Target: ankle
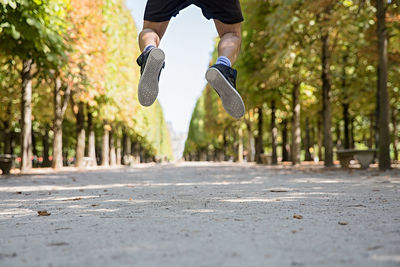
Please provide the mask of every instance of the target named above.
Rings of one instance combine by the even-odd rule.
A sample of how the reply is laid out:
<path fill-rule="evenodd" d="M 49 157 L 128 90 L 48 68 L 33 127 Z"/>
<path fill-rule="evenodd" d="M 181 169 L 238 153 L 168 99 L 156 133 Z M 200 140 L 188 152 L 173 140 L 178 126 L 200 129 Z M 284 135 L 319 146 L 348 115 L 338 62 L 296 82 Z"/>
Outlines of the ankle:
<path fill-rule="evenodd" d="M 155 48 L 157 46 L 155 46 L 151 44 L 148 45 L 144 48 L 143 53 L 144 53 L 150 50 Z"/>
<path fill-rule="evenodd" d="M 224 65 L 228 67 L 232 67 L 231 61 L 229 60 L 230 59 L 224 56 L 220 56 L 220 58 L 219 56 L 216 62 L 216 64 L 220 64 Z"/>

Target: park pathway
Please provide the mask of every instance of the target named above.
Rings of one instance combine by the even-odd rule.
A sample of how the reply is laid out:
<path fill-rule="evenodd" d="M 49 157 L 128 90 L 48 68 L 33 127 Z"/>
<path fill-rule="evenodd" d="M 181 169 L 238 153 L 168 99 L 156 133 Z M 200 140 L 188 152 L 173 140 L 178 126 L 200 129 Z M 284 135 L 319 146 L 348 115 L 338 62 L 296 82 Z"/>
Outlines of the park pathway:
<path fill-rule="evenodd" d="M 248 164 L 214 163 L 181 163 L 165 165 L 141 165 L 134 167 L 93 171 L 38 174 L 0 178 L 0 266 L 204 266 L 400 266 L 400 170 L 382 173 L 375 170 L 363 171 L 324 170 L 319 167 L 267 167 Z M 41 214 L 50 216 L 38 216 L 38 211 L 46 211 Z"/>

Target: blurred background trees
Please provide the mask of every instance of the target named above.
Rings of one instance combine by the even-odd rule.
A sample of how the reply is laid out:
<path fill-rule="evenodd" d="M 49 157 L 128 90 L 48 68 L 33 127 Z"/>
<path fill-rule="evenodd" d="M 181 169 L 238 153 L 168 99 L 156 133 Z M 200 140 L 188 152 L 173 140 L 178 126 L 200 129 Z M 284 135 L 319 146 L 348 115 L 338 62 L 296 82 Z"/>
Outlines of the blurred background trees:
<path fill-rule="evenodd" d="M 380 170 L 390 169 L 390 163 L 399 159 L 400 59 L 400 2 L 391 0 L 317 0 L 312 2 L 303 0 L 242 0 L 242 6 L 245 19 L 242 30 L 242 52 L 235 66 L 239 70 L 238 88 L 246 104 L 247 112 L 243 119 L 235 120 L 227 115 L 218 96 L 209 85 L 205 87 L 194 108 L 185 147 L 184 156 L 186 160 L 225 160 L 262 162 L 267 157 L 271 164 L 290 161 L 294 166 L 302 161 L 323 161 L 326 167 L 334 165 L 335 151 L 342 149 L 376 149 Z M 139 69 L 135 61 L 140 52 L 137 43 L 137 28 L 123 0 L 31 0 L 0 0 L 0 153 L 16 155 L 22 171 L 28 171 L 32 166 L 57 168 L 73 164 L 77 167 L 100 164 L 105 166 L 172 159 L 171 141 L 161 106 L 158 102 L 150 108 L 142 108 L 136 99 Z M 215 50 L 210 65 L 218 57 Z"/>
<path fill-rule="evenodd" d="M 379 164 L 381 171 L 390 168 L 391 160 L 398 160 L 399 121 L 399 57 L 400 3 L 396 1 L 376 0 L 325 0 L 305 1 L 243 0 L 242 5 L 245 18 L 242 33 L 242 52 L 235 66 L 238 70 L 238 89 L 246 103 L 247 115 L 241 120 L 232 122 L 227 118 L 220 119 L 220 124 L 214 123 L 215 127 L 207 127 L 207 122 L 224 116 L 216 93 L 207 86 L 194 111 L 185 150 L 185 158 L 189 160 L 200 160 L 202 154 L 212 154 L 222 148 L 228 159 L 241 161 L 242 154 L 249 161 L 261 161 L 260 154 L 268 154 L 272 164 L 277 164 L 277 158 L 297 164 L 302 160 L 324 161 L 325 166 L 333 166 L 334 150 L 345 148 L 376 148 L 379 152 Z M 212 160 L 222 160 L 219 156 Z"/>
<path fill-rule="evenodd" d="M 169 133 L 165 123 L 161 106 L 157 103 L 145 111 L 138 103 L 136 93 L 139 75 L 139 70 L 135 61 L 140 52 L 137 43 L 137 30 L 130 13 L 122 0 L 51 0 L 34 1 L 18 0 L 0 0 L 0 122 L 1 136 L 0 153 L 20 155 L 19 159 L 22 171 L 28 171 L 33 166 L 51 166 L 55 168 L 73 164 L 79 167 L 89 164 L 113 165 L 137 161 L 146 162 L 156 160 L 172 160 L 172 152 Z"/>

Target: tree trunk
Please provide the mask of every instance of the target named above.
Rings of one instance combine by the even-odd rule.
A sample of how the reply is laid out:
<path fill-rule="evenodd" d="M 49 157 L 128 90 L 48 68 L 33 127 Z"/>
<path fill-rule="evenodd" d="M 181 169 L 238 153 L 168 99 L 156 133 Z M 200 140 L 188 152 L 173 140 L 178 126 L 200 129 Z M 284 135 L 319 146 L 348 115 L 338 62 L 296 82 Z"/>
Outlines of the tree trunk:
<path fill-rule="evenodd" d="M 147 163 L 147 159 L 146 152 L 142 147 L 139 142 L 138 145 L 138 150 L 140 158 L 140 162 L 143 163 Z M 200 161 L 200 154 L 198 151 L 198 159 L 199 157 L 198 161 Z"/>
<path fill-rule="evenodd" d="M 12 133 L 9 124 L 8 120 L 7 122 L 3 122 L 5 127 L 5 131 L 4 136 L 5 140 L 4 141 L 4 154 L 12 154 L 11 144 L 12 142 Z"/>
<path fill-rule="evenodd" d="M 314 160 L 315 150 L 316 131 L 316 127 L 312 127 L 314 126 L 309 122 L 309 126 L 310 140 L 310 145 L 311 151 L 310 151 L 312 159 L 313 160 Z"/>
<path fill-rule="evenodd" d="M 131 155 L 137 156 L 136 153 L 136 143 L 135 142 L 131 140 L 131 148 L 130 152 L 131 150 Z"/>
<path fill-rule="evenodd" d="M 5 137 L 4 144 L 4 154 L 12 154 L 12 135 L 11 124 L 10 119 L 12 114 L 11 113 L 11 107 L 12 103 L 10 100 L 8 104 L 7 103 L 6 113 L 7 119 L 3 121 L 4 129 L 4 139 Z"/>
<path fill-rule="evenodd" d="M 115 135 L 112 130 L 109 135 L 109 146 L 110 162 L 110 166 L 115 166 L 116 164 L 116 154 L 115 139 Z"/>
<path fill-rule="evenodd" d="M 95 135 L 93 123 L 93 118 L 92 114 L 88 109 L 88 119 L 87 123 L 88 133 L 88 157 L 93 161 L 91 162 L 95 165 L 97 165 L 96 151 L 95 142 Z"/>
<path fill-rule="evenodd" d="M 258 163 L 262 163 L 261 156 L 264 152 L 263 135 L 263 109 L 264 108 L 260 107 L 258 109 L 258 133 L 256 139 L 256 152 L 255 156 L 257 164 Z"/>
<path fill-rule="evenodd" d="M 351 118 L 350 121 L 350 127 L 351 125 L 350 134 L 350 147 L 351 149 L 355 148 L 355 141 L 354 126 L 354 118 Z"/>
<path fill-rule="evenodd" d="M 307 161 L 311 161 L 313 160 L 311 154 L 310 150 L 311 146 L 310 134 L 309 119 L 307 116 L 305 123 L 305 160 Z"/>
<path fill-rule="evenodd" d="M 342 105 L 343 111 L 344 129 L 344 147 L 345 149 L 349 149 L 350 148 L 350 144 L 349 127 L 349 104 L 347 103 L 343 103 Z"/>
<path fill-rule="evenodd" d="M 86 137 L 84 121 L 85 122 L 84 108 L 84 104 L 82 101 L 78 103 L 78 111 L 76 115 L 77 127 L 77 134 L 76 153 L 76 157 L 75 166 L 79 168 L 80 167 L 82 167 L 83 163 L 84 156 L 85 150 L 85 139 Z"/>
<path fill-rule="evenodd" d="M 344 144 L 344 149 L 349 149 L 350 145 L 349 138 L 349 103 L 347 86 L 347 82 L 346 67 L 348 63 L 348 47 L 346 47 L 346 53 L 343 58 L 343 63 L 341 80 L 342 84 L 342 94 L 344 95 L 344 99 L 342 103 L 343 118 L 344 124 L 344 139 L 343 146 Z"/>
<path fill-rule="evenodd" d="M 272 156 L 272 165 L 276 165 L 278 164 L 277 151 L 277 139 L 278 131 L 276 125 L 276 104 L 275 100 L 272 100 L 271 105 L 271 122 L 270 126 L 271 136 Z"/>
<path fill-rule="evenodd" d="M 370 117 L 370 125 L 369 130 L 368 147 L 370 149 L 372 149 L 374 142 L 374 135 L 375 131 L 374 126 L 374 114 L 371 114 Z"/>
<path fill-rule="evenodd" d="M 104 166 L 109 166 L 109 155 L 110 151 L 109 146 L 109 138 L 110 126 L 106 123 L 105 122 L 104 127 L 102 142 L 102 161 L 101 165 Z"/>
<path fill-rule="evenodd" d="M 331 128 L 332 124 L 331 111 L 331 101 L 330 103 L 331 95 L 331 83 L 332 85 L 331 77 L 330 64 L 331 56 L 331 52 L 329 48 L 329 32 L 321 37 L 322 43 L 322 78 L 323 86 L 323 121 L 324 145 L 325 151 L 324 162 L 326 167 L 330 167 L 333 166 L 333 146 Z"/>
<path fill-rule="evenodd" d="M 123 136 L 123 141 L 122 158 L 122 164 L 127 165 L 129 164 L 128 158 L 131 154 L 131 140 L 128 134 L 124 131 Z"/>
<path fill-rule="evenodd" d="M 52 127 L 55 129 L 53 130 L 54 134 L 53 139 L 53 155 L 52 168 L 53 168 L 57 169 L 62 167 L 63 165 L 62 146 L 62 125 L 57 125 Z"/>
<path fill-rule="evenodd" d="M 239 125 L 238 134 L 238 162 L 243 162 L 243 130 Z"/>
<path fill-rule="evenodd" d="M 129 139 L 124 129 L 122 131 L 122 153 L 121 151 L 122 155 L 122 161 L 123 163 L 123 159 L 126 154 L 127 156 L 127 140 Z"/>
<path fill-rule="evenodd" d="M 378 65 L 377 73 L 378 77 L 377 80 L 376 99 L 375 118 L 374 131 L 375 129 L 375 148 L 378 149 L 379 149 L 379 127 L 380 109 L 380 86 L 379 88 L 380 82 L 380 72 L 379 67 Z"/>
<path fill-rule="evenodd" d="M 50 127 L 47 123 L 45 126 L 45 133 L 44 133 L 42 141 L 43 145 L 43 158 L 42 167 L 48 167 L 50 166 L 49 155 L 49 150 L 50 146 L 49 139 L 49 133 Z"/>
<path fill-rule="evenodd" d="M 200 148 L 199 155 L 199 160 L 203 162 L 207 160 L 207 153 L 205 149 L 203 147 L 201 150 Z"/>
<path fill-rule="evenodd" d="M 293 113 L 292 120 L 292 146 L 291 150 L 292 162 L 293 165 L 296 165 L 300 163 L 300 159 L 301 139 L 300 114 L 300 84 L 296 82 L 293 86 L 292 95 L 292 115 Z"/>
<path fill-rule="evenodd" d="M 338 149 L 339 148 L 342 146 L 341 135 L 341 130 L 340 121 L 337 121 L 335 127 L 335 132 L 336 138 L 335 145 Z"/>
<path fill-rule="evenodd" d="M 213 161 L 213 150 L 209 150 L 211 149 L 207 150 L 207 161 L 209 162 Z M 243 158 L 242 159 L 243 161 Z"/>
<path fill-rule="evenodd" d="M 37 143 L 37 139 L 34 131 L 32 126 L 31 133 L 32 151 L 32 159 L 33 157 L 32 163 L 34 168 L 39 167 L 38 164 L 38 156 Z"/>
<path fill-rule="evenodd" d="M 376 0 L 377 14 L 377 30 L 378 40 L 379 62 L 378 68 L 379 70 L 378 74 L 379 108 L 379 169 L 383 171 L 390 169 L 391 165 L 390 158 L 390 144 L 389 121 L 389 98 L 387 86 L 388 59 L 387 50 L 387 45 L 388 41 L 387 36 L 387 31 L 385 19 L 386 19 L 385 0 Z"/>
<path fill-rule="evenodd" d="M 21 106 L 21 172 L 25 172 L 29 171 L 32 167 L 32 159 L 31 161 L 32 153 L 32 138 L 31 134 L 32 124 L 32 108 L 31 104 L 32 98 L 32 77 L 31 73 L 33 64 L 33 59 L 23 60 L 23 68 L 21 74 L 22 83 Z"/>
<path fill-rule="evenodd" d="M 251 123 L 250 121 L 246 121 L 247 129 L 248 140 L 247 145 L 247 161 L 250 162 L 254 162 L 254 139 L 252 130 Z"/>
<path fill-rule="evenodd" d="M 19 139 L 18 133 L 17 135 L 13 130 L 11 133 L 11 154 L 14 155 L 15 153 L 16 139 L 20 140 Z"/>
<path fill-rule="evenodd" d="M 53 156 L 52 167 L 56 169 L 63 167 L 62 144 L 62 124 L 65 112 L 68 104 L 70 93 L 70 88 L 71 87 L 67 86 L 64 93 L 64 99 L 62 99 L 62 83 L 60 78 L 56 77 L 55 81 L 54 90 L 54 108 L 53 131 L 54 135 L 53 140 Z"/>
<path fill-rule="evenodd" d="M 69 166 L 70 164 L 69 165 L 68 153 L 68 149 L 64 148 L 63 147 L 64 152 L 63 150 L 63 165 L 65 166 Z"/>
<path fill-rule="evenodd" d="M 224 157 L 224 161 L 228 161 L 229 160 L 228 153 L 228 148 L 227 135 L 226 137 L 227 133 L 226 134 L 227 129 L 225 127 L 223 135 L 223 149 Z"/>
<path fill-rule="evenodd" d="M 285 162 L 289 161 L 289 146 L 287 140 L 288 142 L 288 124 L 287 119 L 284 119 L 282 122 L 282 161 Z"/>
<path fill-rule="evenodd" d="M 318 150 L 318 157 L 321 162 L 323 160 L 323 156 L 322 149 L 323 148 L 322 141 L 323 140 L 322 135 L 322 123 L 321 116 L 318 116 L 317 136 Z"/>
<path fill-rule="evenodd" d="M 128 136 L 127 140 L 126 141 L 126 146 L 127 150 L 126 151 L 126 155 L 129 157 L 132 155 L 131 144 L 132 141 L 130 137 Z"/>
<path fill-rule="evenodd" d="M 213 162 L 218 162 L 219 161 L 218 158 L 218 149 L 216 149 L 218 148 L 214 149 L 213 153 L 214 151 L 213 158 Z"/>
<path fill-rule="evenodd" d="M 393 145 L 394 155 L 394 159 L 396 162 L 399 158 L 398 147 L 398 137 L 397 120 L 397 116 L 398 112 L 397 110 L 393 108 L 392 111 L 392 117 L 393 135 Z"/>
<path fill-rule="evenodd" d="M 33 156 L 36 156 L 36 158 L 38 154 L 37 145 L 37 139 L 35 133 L 33 129 L 33 128 L 32 126 L 31 132 L 32 138 L 31 136 L 32 140 L 32 150 Z"/>
<path fill-rule="evenodd" d="M 135 154 L 137 158 L 137 162 L 139 162 L 140 163 L 142 159 L 142 152 L 143 150 L 140 143 L 138 142 L 136 142 L 134 146 L 134 148 Z"/>
<path fill-rule="evenodd" d="M 117 135 L 116 138 L 116 163 L 117 165 L 121 165 L 122 161 L 122 157 L 121 144 L 121 140 Z"/>
<path fill-rule="evenodd" d="M 135 158 L 136 161 L 140 162 L 140 142 L 139 144 L 136 140 L 136 142 L 131 142 L 131 153 Z"/>

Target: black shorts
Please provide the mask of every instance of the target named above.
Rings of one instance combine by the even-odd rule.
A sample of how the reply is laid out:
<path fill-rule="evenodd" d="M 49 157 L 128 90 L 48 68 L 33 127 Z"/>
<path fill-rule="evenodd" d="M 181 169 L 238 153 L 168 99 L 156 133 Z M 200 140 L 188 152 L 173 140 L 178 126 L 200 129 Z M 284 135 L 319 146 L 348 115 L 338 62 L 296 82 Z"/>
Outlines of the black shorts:
<path fill-rule="evenodd" d="M 148 0 L 145 11 L 144 20 L 155 22 L 160 22 L 167 21 L 176 16 L 180 11 L 189 6 L 193 4 L 201 8 L 203 15 L 208 19 L 217 19 L 226 24 L 233 24 L 238 23 L 243 21 L 243 18 L 239 0 Z"/>

